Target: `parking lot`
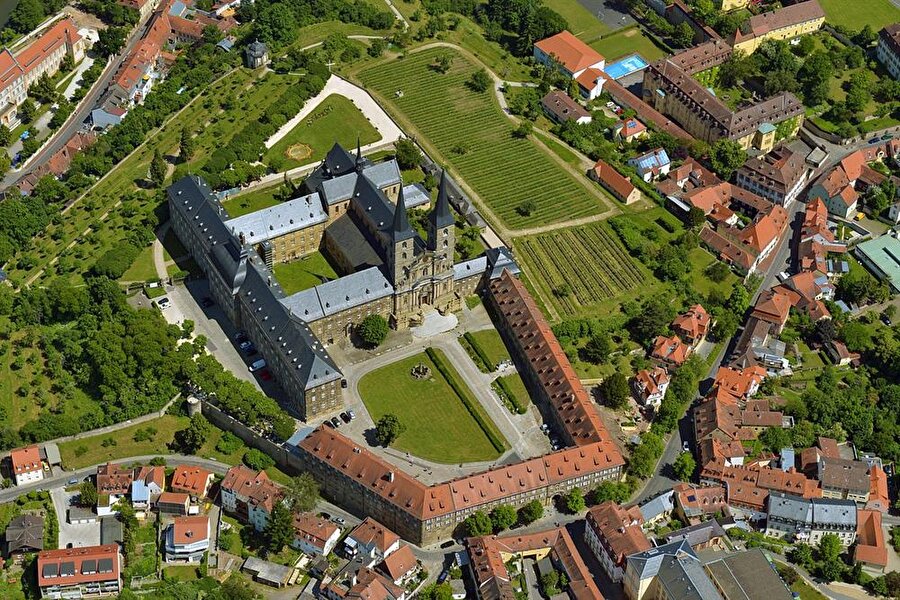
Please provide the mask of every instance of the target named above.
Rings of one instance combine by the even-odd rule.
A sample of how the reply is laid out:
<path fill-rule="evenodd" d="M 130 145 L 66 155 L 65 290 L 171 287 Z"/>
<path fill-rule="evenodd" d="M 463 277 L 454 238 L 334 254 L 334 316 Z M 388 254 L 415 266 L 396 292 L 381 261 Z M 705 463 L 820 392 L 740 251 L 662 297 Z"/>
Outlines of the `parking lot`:
<path fill-rule="evenodd" d="M 67 513 L 72 501 L 79 493 L 67 493 L 63 487 L 50 489 L 50 493 L 59 524 L 59 548 L 93 546 L 100 544 L 100 520 L 92 523 L 80 524 L 70 524 L 67 520 Z"/>

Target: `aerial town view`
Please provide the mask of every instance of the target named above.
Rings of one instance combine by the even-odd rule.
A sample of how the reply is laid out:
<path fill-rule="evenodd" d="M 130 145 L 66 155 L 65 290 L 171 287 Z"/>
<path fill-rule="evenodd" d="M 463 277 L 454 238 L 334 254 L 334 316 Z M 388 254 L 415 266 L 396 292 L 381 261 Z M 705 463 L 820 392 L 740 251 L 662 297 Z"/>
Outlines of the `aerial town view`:
<path fill-rule="evenodd" d="M 900 0 L 1 0 L 0 22 L 0 600 L 111 598 L 125 600 L 900 600 L 900 182 Z"/>

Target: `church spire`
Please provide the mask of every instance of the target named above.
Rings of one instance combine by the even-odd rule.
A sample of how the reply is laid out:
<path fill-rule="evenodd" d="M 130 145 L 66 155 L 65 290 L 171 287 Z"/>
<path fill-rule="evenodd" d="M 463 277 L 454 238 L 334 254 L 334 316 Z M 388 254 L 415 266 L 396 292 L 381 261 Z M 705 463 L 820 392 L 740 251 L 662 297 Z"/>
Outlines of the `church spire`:
<path fill-rule="evenodd" d="M 428 218 L 430 219 L 436 228 L 448 227 L 454 224 L 454 218 L 450 209 L 448 187 L 448 183 L 445 169 L 442 169 L 438 195 L 435 205 Z"/>
<path fill-rule="evenodd" d="M 357 172 L 361 173 L 364 167 L 364 161 L 361 150 L 360 137 L 358 134 L 357 138 L 357 142 L 356 159 L 355 163 Z"/>
<path fill-rule="evenodd" d="M 403 192 L 402 186 L 401 186 L 393 216 L 392 235 L 394 242 L 410 239 L 414 237 L 414 233 L 409 223 Z"/>

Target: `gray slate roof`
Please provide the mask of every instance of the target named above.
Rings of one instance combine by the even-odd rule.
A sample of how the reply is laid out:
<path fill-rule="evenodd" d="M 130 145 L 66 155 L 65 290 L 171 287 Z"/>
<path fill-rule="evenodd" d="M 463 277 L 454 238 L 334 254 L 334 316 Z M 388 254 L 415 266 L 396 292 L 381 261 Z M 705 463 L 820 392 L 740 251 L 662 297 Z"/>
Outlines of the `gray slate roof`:
<path fill-rule="evenodd" d="M 640 579 L 645 579 L 651 577 L 656 576 L 663 562 L 666 557 L 673 557 L 686 555 L 696 560 L 697 556 L 693 550 L 685 540 L 680 540 L 628 556 L 626 560 L 629 569 L 636 569 Z"/>
<path fill-rule="evenodd" d="M 651 499 L 639 506 L 642 517 L 645 521 L 650 521 L 659 516 L 670 513 L 674 508 L 674 490 L 669 490 Z"/>
<path fill-rule="evenodd" d="M 40 516 L 34 515 L 22 515 L 14 518 L 10 521 L 4 536 L 4 555 L 8 556 L 13 553 L 21 550 L 25 551 L 29 551 L 33 549 L 39 550 L 43 550 L 43 520 Z"/>
<path fill-rule="evenodd" d="M 474 276 L 482 276 L 487 266 L 487 257 L 483 255 L 476 258 L 460 263 L 454 264 L 454 280 L 459 280 Z"/>
<path fill-rule="evenodd" d="M 504 247 L 490 248 L 485 252 L 490 270 L 489 277 L 492 280 L 500 277 L 504 269 L 509 270 L 512 275 L 519 275 L 520 269 L 508 248 Z"/>
<path fill-rule="evenodd" d="M 392 295 L 394 289 L 378 267 L 371 268 L 336 279 L 297 293 L 281 300 L 281 302 L 291 313 L 307 322 L 311 322 L 372 301 Z"/>
<path fill-rule="evenodd" d="M 857 509 L 856 504 L 853 500 L 845 500 L 822 498 L 806 499 L 802 497 L 780 492 L 770 494 L 768 514 L 770 518 L 802 523 L 815 529 L 838 527 L 843 528 L 856 528 Z"/>
<path fill-rule="evenodd" d="M 666 535 L 666 541 L 671 542 L 681 540 L 685 540 L 693 547 L 708 542 L 717 537 L 726 537 L 726 532 L 714 518 L 707 521 L 678 530 Z"/>
<path fill-rule="evenodd" d="M 677 557 L 667 556 L 663 559 L 657 576 L 660 584 L 667 592 L 666 597 L 681 600 L 723 600 L 721 596 L 707 575 L 699 561 L 695 557 L 683 556 Z"/>
<path fill-rule="evenodd" d="M 254 244 L 271 239 L 318 224 L 326 222 L 328 218 L 318 193 L 313 193 L 228 220 L 225 224 L 236 238 L 244 234 L 244 243 Z"/>
<path fill-rule="evenodd" d="M 416 208 L 430 204 L 430 196 L 427 190 L 420 184 L 414 183 L 403 187 L 404 200 L 407 208 Z"/>

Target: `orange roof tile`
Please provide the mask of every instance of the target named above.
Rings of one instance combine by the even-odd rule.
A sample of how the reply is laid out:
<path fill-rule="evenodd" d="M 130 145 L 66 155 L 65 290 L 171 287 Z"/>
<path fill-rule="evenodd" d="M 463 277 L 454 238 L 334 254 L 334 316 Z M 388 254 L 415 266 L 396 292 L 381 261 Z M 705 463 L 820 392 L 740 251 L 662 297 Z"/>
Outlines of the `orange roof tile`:
<path fill-rule="evenodd" d="M 212 482 L 213 474 L 209 471 L 200 467 L 180 465 L 176 467 L 171 480 L 171 490 L 178 492 L 184 492 L 196 497 L 201 497 L 205 496 Z"/>
<path fill-rule="evenodd" d="M 861 510 L 857 510 L 857 543 L 854 556 L 856 561 L 881 566 L 887 566 L 888 554 L 882 524 L 882 516 L 880 512 L 873 510 Z"/>
<path fill-rule="evenodd" d="M 42 470 L 39 447 L 35 445 L 23 448 L 12 450 L 10 455 L 14 475 L 19 475 Z"/>
<path fill-rule="evenodd" d="M 173 524 L 173 543 L 182 545 L 195 543 L 209 538 L 209 517 L 204 515 L 198 516 L 183 516 L 175 518 Z"/>
<path fill-rule="evenodd" d="M 614 168 L 602 160 L 598 160 L 593 168 L 595 174 L 598 180 L 610 188 L 622 199 L 626 199 L 634 191 L 635 187 L 628 179 L 623 176 Z"/>
<path fill-rule="evenodd" d="M 636 506 L 626 509 L 609 500 L 590 509 L 586 516 L 586 523 L 597 536 L 613 560 L 619 566 L 623 566 L 626 556 L 647 550 L 653 546 L 641 529 L 642 518 L 639 510 Z"/>
<path fill-rule="evenodd" d="M 548 55 L 554 56 L 558 62 L 570 72 L 575 73 L 588 68 L 603 61 L 603 56 L 568 31 L 565 30 L 555 35 L 534 43 L 538 48 Z"/>
<path fill-rule="evenodd" d="M 405 576 L 416 567 L 417 560 L 410 546 L 404 544 L 396 551 L 387 556 L 379 566 L 388 576 L 391 580 L 396 582 Z"/>
<path fill-rule="evenodd" d="M 42 551 L 38 553 L 36 570 L 39 588 L 61 583 L 61 578 L 57 576 L 49 577 L 44 574 L 51 569 L 44 569 L 51 564 L 57 567 L 51 571 L 58 575 L 60 566 L 64 563 L 72 563 L 74 571 L 72 575 L 67 575 L 64 580 L 66 585 L 72 585 L 95 582 L 110 581 L 120 578 L 121 563 L 118 543 L 104 545 Z M 111 567 L 109 571 L 99 572 L 99 562 L 104 559 L 111 559 Z"/>

